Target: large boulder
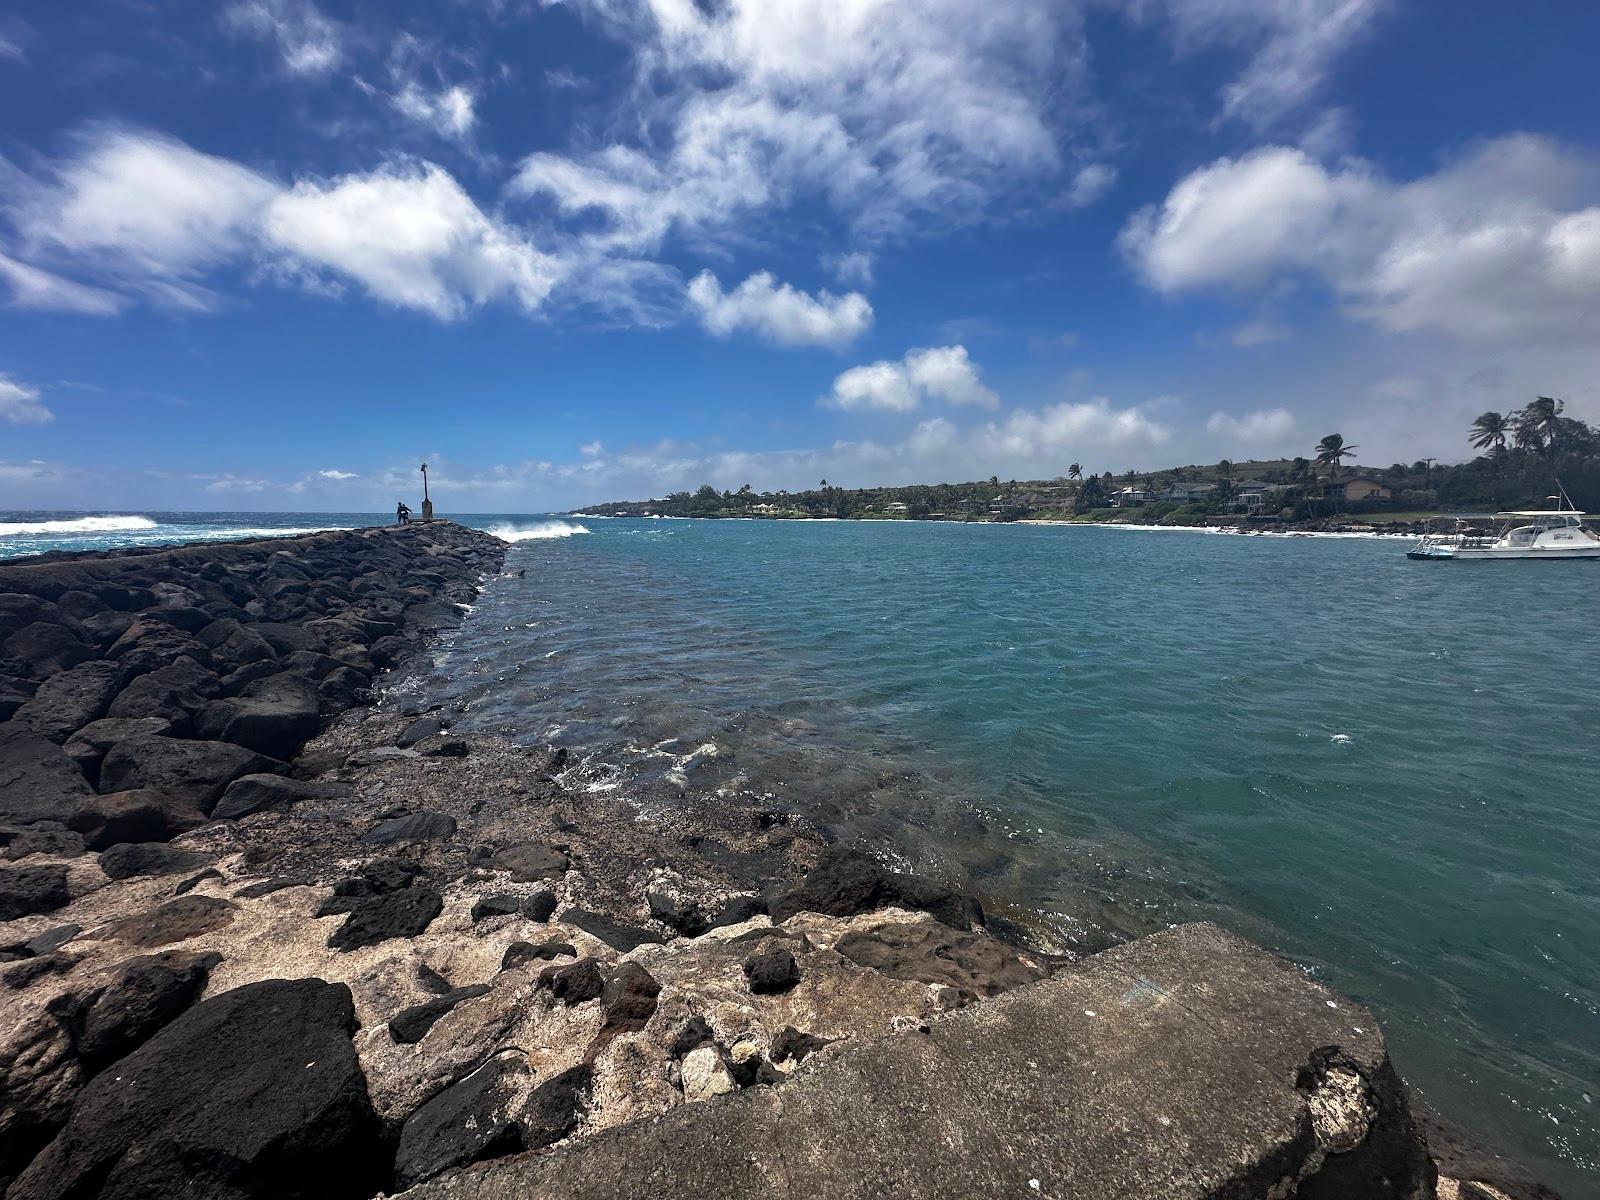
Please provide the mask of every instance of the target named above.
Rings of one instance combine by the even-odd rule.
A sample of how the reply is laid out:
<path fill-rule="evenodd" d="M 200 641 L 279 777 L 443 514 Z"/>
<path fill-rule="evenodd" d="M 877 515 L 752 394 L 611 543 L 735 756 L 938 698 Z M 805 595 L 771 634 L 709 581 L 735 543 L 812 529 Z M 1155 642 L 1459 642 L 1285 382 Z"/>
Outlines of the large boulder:
<path fill-rule="evenodd" d="M 441 893 L 426 884 L 418 884 L 377 895 L 354 897 L 345 923 L 331 934 L 327 944 L 337 950 L 350 951 L 391 939 L 413 937 L 425 931 L 444 906 Z"/>
<path fill-rule="evenodd" d="M 423 811 L 381 821 L 364 835 L 362 840 L 370 844 L 387 845 L 402 842 L 429 841 L 446 841 L 455 835 L 457 824 L 455 819 L 446 814 L 429 811 Z"/>
<path fill-rule="evenodd" d="M 93 850 L 104 850 L 119 843 L 165 842 L 206 823 L 207 816 L 191 803 L 152 789 L 136 789 L 95 796 L 83 802 L 66 821 L 67 827 L 82 834 L 86 846 Z"/>
<path fill-rule="evenodd" d="M 24 722 L 12 721 L 0 725 L 0 820 L 18 824 L 28 824 L 43 820 L 62 820 L 93 792 L 82 773 L 60 747 L 39 734 Z"/>
<path fill-rule="evenodd" d="M 321 718 L 320 699 L 315 684 L 305 677 L 290 673 L 280 673 L 248 684 L 239 695 L 210 702 L 197 720 L 197 728 L 201 735 L 235 743 L 279 759 L 291 758 L 307 740 L 318 732 Z"/>
<path fill-rule="evenodd" d="M 221 682 L 213 672 L 185 658 L 137 677 L 111 702 L 108 715 L 115 718 L 163 718 L 185 732 L 209 701 L 221 693 Z"/>
<path fill-rule="evenodd" d="M 349 988 L 315 979 L 261 981 L 230 991 L 190 1008 L 125 1057 L 117 1070 L 101 1072 L 86 1085 L 65 1127 L 20 1176 L 11 1194 L 37 1200 L 133 1200 L 137 1197 L 178 1196 L 304 1200 L 371 1195 L 383 1182 L 378 1121 L 350 1038 L 357 1025 Z"/>
<path fill-rule="evenodd" d="M 77 1047 L 85 1069 L 91 1075 L 136 1048 L 192 1004 L 202 992 L 218 956 L 169 951 L 133 958 L 124 963 L 116 979 L 95 998 L 84 1013 Z"/>
<path fill-rule="evenodd" d="M 211 659 L 210 651 L 193 635 L 161 621 L 140 618 L 127 628 L 107 650 L 106 657 L 122 663 L 130 673 L 146 673 L 173 664 L 183 656 L 202 666 L 209 666 Z"/>
<path fill-rule="evenodd" d="M 245 775 L 267 773 L 280 764 L 242 746 L 223 742 L 206 742 L 142 735 L 118 743 L 105 755 L 100 772 L 100 787 L 106 791 L 152 788 L 189 803 L 208 814 L 230 783 Z"/>
<path fill-rule="evenodd" d="M 99 864 L 103 873 L 110 879 L 120 880 L 143 876 L 158 876 L 190 873 L 208 865 L 213 861 L 212 856 L 196 851 L 190 851 L 157 842 L 140 842 L 113 845 L 102 853 Z"/>
<path fill-rule="evenodd" d="M 172 731 L 172 722 L 158 717 L 126 718 L 107 718 L 88 723 L 69 737 L 63 745 L 64 752 L 91 783 L 98 780 L 101 763 L 106 753 L 119 741 L 139 735 L 165 735 Z"/>
<path fill-rule="evenodd" d="M 33 678 L 44 679 L 96 657 L 94 649 L 62 625 L 38 621 L 24 627 L 4 640 L 3 647 L 5 655 L 26 664 Z"/>
<path fill-rule="evenodd" d="M 122 668 L 113 662 L 88 661 L 52 676 L 41 683 L 31 699 L 20 707 L 16 715 L 52 742 L 61 743 L 80 728 L 104 716 L 122 681 Z"/>
<path fill-rule="evenodd" d="M 221 800 L 210 814 L 214 820 L 238 820 L 255 813 L 266 811 L 288 811 L 293 805 L 306 799 L 325 796 L 340 788 L 348 789 L 348 785 L 327 785 L 292 779 L 272 774 L 256 774 L 242 777 L 229 784 Z"/>
<path fill-rule="evenodd" d="M 887 923 L 871 929 L 850 931 L 833 948 L 846 959 L 894 978 L 954 987 L 969 997 L 994 996 L 1042 977 L 1043 971 L 1024 962 L 1017 953 L 994 937 L 957 931 L 936 922 Z"/>

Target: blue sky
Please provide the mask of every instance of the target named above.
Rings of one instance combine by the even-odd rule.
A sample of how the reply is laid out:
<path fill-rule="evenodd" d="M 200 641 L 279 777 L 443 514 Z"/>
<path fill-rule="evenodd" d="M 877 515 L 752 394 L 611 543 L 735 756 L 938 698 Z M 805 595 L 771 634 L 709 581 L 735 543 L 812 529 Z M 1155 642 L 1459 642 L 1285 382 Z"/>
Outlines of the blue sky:
<path fill-rule="evenodd" d="M 426 457 L 443 508 L 535 512 L 698 485 L 776 487 L 1043 476 L 1301 452 L 1337 429 L 1372 463 L 1466 455 L 1465 426 L 1479 412 L 1554 393 L 1578 416 L 1600 417 L 1600 150 L 1594 142 L 1600 7 L 1395 0 L 454 0 L 422 4 L 293 0 L 21 2 L 0 20 L 0 507 L 372 510 L 415 495 L 415 465 Z"/>

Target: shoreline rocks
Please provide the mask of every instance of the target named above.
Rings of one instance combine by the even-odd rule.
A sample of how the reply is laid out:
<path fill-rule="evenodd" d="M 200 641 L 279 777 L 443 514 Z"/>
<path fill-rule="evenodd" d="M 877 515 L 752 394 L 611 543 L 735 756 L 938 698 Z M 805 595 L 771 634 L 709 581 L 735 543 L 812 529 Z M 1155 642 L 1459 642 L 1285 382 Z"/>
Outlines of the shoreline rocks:
<path fill-rule="evenodd" d="M 926 1029 L 1053 982 L 1073 959 L 1031 953 L 998 917 L 989 933 L 981 905 L 939 882 L 894 872 L 799 817 L 716 795 L 680 809 L 641 811 L 626 796 L 564 787 L 565 755 L 453 729 L 450 715 L 367 708 L 371 683 L 456 617 L 507 550 L 486 534 L 438 523 L 260 542 L 35 559 L 0 566 L 0 852 L 0 995 L 0 1185 L 9 1200 L 180 1192 L 198 1197 L 256 1195 L 355 1200 L 400 1188 L 465 1188 L 476 1163 L 567 1162 L 578 1179 L 643 1127 L 688 1130 L 672 1155 L 694 1154 L 694 1130 L 724 1121 L 730 1105 L 765 1112 L 797 1081 L 861 1050 L 885 1055 L 889 1070 Z M 1304 1082 L 1308 1137 L 1357 1146 L 1348 1073 L 1334 1056 Z M 1420 1142 L 1402 1118 L 1374 1102 L 1394 1158 L 1411 1171 Z M 973 1178 L 969 1195 L 1000 1189 L 999 1178 Z M 639 1194 L 647 1176 L 637 1172 L 619 1190 Z"/>

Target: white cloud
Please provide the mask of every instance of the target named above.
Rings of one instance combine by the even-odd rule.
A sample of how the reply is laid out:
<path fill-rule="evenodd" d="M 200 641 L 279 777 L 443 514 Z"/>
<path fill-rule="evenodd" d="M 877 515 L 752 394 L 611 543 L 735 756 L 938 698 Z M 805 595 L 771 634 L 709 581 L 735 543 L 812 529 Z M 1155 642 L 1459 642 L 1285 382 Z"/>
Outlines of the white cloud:
<path fill-rule="evenodd" d="M 1250 445 L 1282 445 L 1294 437 L 1297 431 L 1295 417 L 1283 407 L 1269 410 L 1256 410 L 1239 417 L 1222 412 L 1212 413 L 1206 424 L 1207 432 L 1217 437 Z"/>
<path fill-rule="evenodd" d="M 252 493 L 264 491 L 270 486 L 269 481 L 259 478 L 238 476 L 231 473 L 224 473 L 211 480 L 206 486 L 205 490 L 214 493 Z"/>
<path fill-rule="evenodd" d="M 274 43 L 287 70 L 297 75 L 321 75 L 333 71 L 344 59 L 341 28 L 308 0 L 238 0 L 223 10 L 222 19 L 225 28 Z"/>
<path fill-rule="evenodd" d="M 124 298 L 108 291 L 80 284 L 0 254 L 0 275 L 12 289 L 11 305 L 19 308 L 71 312 L 89 315 L 113 315 L 125 306 Z"/>
<path fill-rule="evenodd" d="M 1233 346 L 1240 348 L 1250 348 L 1288 340 L 1292 335 L 1292 330 L 1280 323 L 1263 318 L 1246 322 L 1234 328 L 1229 335 L 1229 340 Z"/>
<path fill-rule="evenodd" d="M 40 400 L 40 392 L 36 389 L 16 382 L 0 374 L 0 421 L 16 424 L 47 424 L 55 420 L 54 415 Z"/>
<path fill-rule="evenodd" d="M 782 346 L 844 346 L 871 328 L 873 311 L 865 296 L 854 292 L 839 297 L 825 290 L 813 296 L 777 281 L 769 271 L 751 275 L 731 292 L 725 293 L 715 275 L 707 269 L 694 278 L 687 288 L 687 298 L 704 328 L 722 338 L 744 329 Z"/>
<path fill-rule="evenodd" d="M 67 257 L 163 301 L 186 307 L 208 307 L 210 294 L 195 282 L 200 273 L 238 256 L 266 204 L 278 190 L 272 181 L 234 162 L 202 153 L 156 133 L 102 127 L 83 138 L 77 155 L 56 167 L 49 182 L 14 179 L 5 205 L 25 245 L 40 252 Z"/>
<path fill-rule="evenodd" d="M 1238 159 L 1222 158 L 1178 182 L 1163 204 L 1137 213 L 1121 234 L 1121 246 L 1147 284 L 1165 293 L 1219 287 L 1258 289 L 1297 277 L 1318 280 L 1331 289 L 1351 315 L 1392 332 L 1435 331 L 1466 339 L 1583 345 L 1600 334 L 1600 162 L 1544 139 L 1519 134 L 1486 143 L 1462 159 L 1409 184 L 1389 180 L 1361 161 L 1327 169 L 1299 149 L 1272 146 Z"/>
<path fill-rule="evenodd" d="M 869 410 L 906 413 L 917 409 L 925 398 L 953 404 L 995 408 L 999 397 L 982 383 L 978 368 L 972 363 L 964 346 L 913 349 L 899 362 L 881 361 L 848 369 L 836 378 L 829 394 L 820 401 L 824 406 L 848 411 Z"/>
<path fill-rule="evenodd" d="M 854 251 L 847 253 L 824 257 L 824 264 L 833 274 L 839 282 L 848 286 L 867 287 L 874 283 L 875 257 L 872 253 L 863 251 Z"/>
<path fill-rule="evenodd" d="M 323 479 L 339 482 L 359 478 L 359 474 L 336 469 L 325 469 L 317 472 L 318 476 Z"/>
<path fill-rule="evenodd" d="M 1116 168 L 1104 163 L 1095 163 L 1084 167 L 1077 172 L 1067 190 L 1066 201 L 1070 208 L 1082 208 L 1093 204 L 1102 197 L 1114 186 L 1118 176 Z"/>
<path fill-rule="evenodd" d="M 25 61 L 25 54 L 20 44 L 5 34 L 0 32 L 0 59 L 7 59 L 15 61 Z"/>
<path fill-rule="evenodd" d="M 458 84 L 430 90 L 415 82 L 407 82 L 390 100 L 401 114 L 446 138 L 462 140 L 470 136 L 476 124 L 476 93 L 469 87 Z"/>
<path fill-rule="evenodd" d="M 462 317 L 468 309 L 500 298 L 512 301 L 531 313 L 541 305 L 556 280 L 557 265 L 512 229 L 484 214 L 448 173 L 430 163 L 396 163 L 363 175 L 350 175 L 325 183 L 303 181 L 276 197 L 265 215 L 264 234 L 271 245 L 288 255 L 290 267 L 338 275 L 356 281 L 378 299 L 398 306 L 420 309 L 446 320 Z"/>
<path fill-rule="evenodd" d="M 1171 24 L 1180 52 L 1192 52 L 1203 46 L 1234 46 L 1251 54 L 1246 69 L 1223 88 L 1224 113 L 1263 128 L 1298 107 L 1321 88 L 1336 58 L 1369 33 L 1391 6 L 1391 0 L 1155 0 L 1153 5 Z"/>

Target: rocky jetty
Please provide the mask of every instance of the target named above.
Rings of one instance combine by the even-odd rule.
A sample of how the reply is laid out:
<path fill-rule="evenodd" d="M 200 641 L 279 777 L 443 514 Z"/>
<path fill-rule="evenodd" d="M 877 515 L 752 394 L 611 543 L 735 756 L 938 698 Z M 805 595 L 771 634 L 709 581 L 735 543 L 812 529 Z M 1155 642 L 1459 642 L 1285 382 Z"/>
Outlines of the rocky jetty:
<path fill-rule="evenodd" d="M 797 814 L 713 797 L 689 807 L 640 809 L 625 794 L 584 788 L 561 754 L 452 729 L 451 713 L 382 711 L 367 705 L 374 680 L 456 619 L 507 550 L 487 535 L 439 522 L 251 543 L 35 559 L 0 567 L 0 1107 L 0 1187 L 11 1200 L 168 1195 L 352 1200 L 414 1188 L 419 1196 L 1065 1195 L 1474 1197 L 1540 1195 L 1489 1156 L 1453 1148 L 1440 1177 L 1372 1017 L 1257 949 L 1209 927 L 1188 927 L 1079 961 L 1033 953 L 971 898 L 834 844 Z"/>

